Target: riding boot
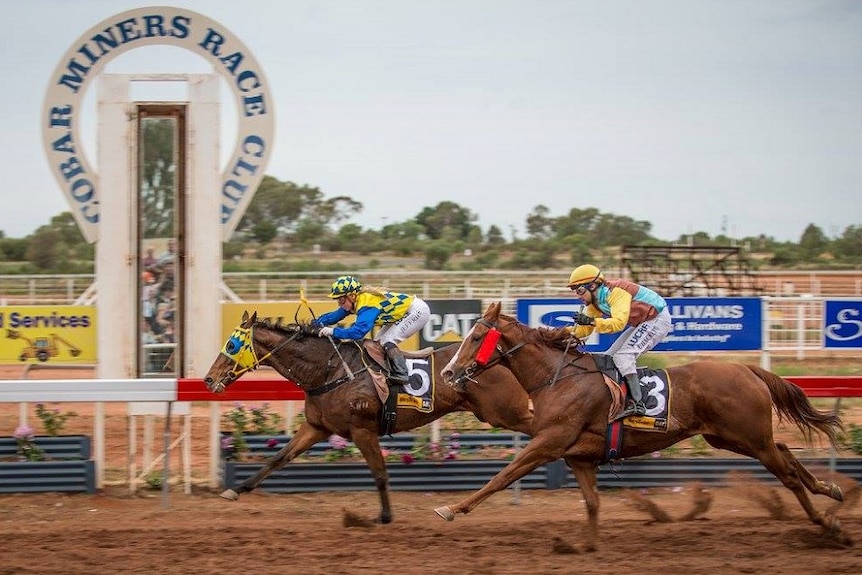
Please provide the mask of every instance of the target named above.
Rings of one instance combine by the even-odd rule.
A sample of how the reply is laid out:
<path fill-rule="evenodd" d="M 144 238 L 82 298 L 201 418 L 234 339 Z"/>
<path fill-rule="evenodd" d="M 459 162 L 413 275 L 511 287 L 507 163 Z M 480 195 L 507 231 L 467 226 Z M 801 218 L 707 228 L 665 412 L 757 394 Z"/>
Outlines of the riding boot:
<path fill-rule="evenodd" d="M 646 414 L 646 408 L 643 400 L 640 382 L 637 374 L 630 374 L 625 376 L 626 383 L 629 390 L 630 397 L 624 409 L 617 418 L 626 417 L 632 415 L 636 415 L 641 416 Z"/>
<path fill-rule="evenodd" d="M 388 342 L 384 345 L 384 349 L 389 360 L 390 366 L 389 381 L 394 384 L 407 385 L 409 382 L 408 371 L 405 358 L 401 350 L 395 343 Z"/>

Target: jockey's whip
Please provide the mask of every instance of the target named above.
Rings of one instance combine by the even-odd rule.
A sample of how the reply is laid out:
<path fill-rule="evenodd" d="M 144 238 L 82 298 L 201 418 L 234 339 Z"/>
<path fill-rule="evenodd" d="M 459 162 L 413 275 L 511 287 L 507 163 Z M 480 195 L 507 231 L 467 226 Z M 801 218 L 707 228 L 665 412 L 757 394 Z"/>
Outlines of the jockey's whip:
<path fill-rule="evenodd" d="M 301 305 L 297 307 L 294 319 L 295 323 L 299 323 L 298 320 L 298 314 L 303 304 L 309 312 L 312 318 L 312 320 L 316 320 L 316 317 L 314 311 L 310 306 L 307 300 L 304 295 L 304 291 L 301 287 L 299 291 L 300 295 L 300 299 Z"/>
<path fill-rule="evenodd" d="M 329 340 L 340 360 L 349 380 L 355 379 L 355 376 L 341 354 L 338 346 L 335 342 L 332 337 L 328 335 L 327 338 Z M 313 319 L 317 319 L 313 311 L 304 295 L 304 290 L 300 287 L 300 301 L 309 311 Z M 298 313 L 298 308 L 297 309 L 297 315 Z"/>

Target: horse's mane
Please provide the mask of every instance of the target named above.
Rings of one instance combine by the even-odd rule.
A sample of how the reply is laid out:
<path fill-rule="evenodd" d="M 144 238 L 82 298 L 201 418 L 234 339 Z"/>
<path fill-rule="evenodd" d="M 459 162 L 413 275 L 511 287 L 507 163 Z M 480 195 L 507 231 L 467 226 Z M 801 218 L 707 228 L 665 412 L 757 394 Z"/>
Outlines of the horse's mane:
<path fill-rule="evenodd" d="M 564 327 L 547 329 L 548 328 L 533 328 L 520 322 L 514 317 L 502 314 L 498 317 L 504 319 L 512 324 L 519 326 L 526 342 L 531 343 L 538 343 L 559 350 L 579 351 L 584 342 L 570 333 L 568 329 Z"/>
<path fill-rule="evenodd" d="M 303 324 L 293 323 L 283 324 L 280 317 L 274 322 L 267 318 L 255 320 L 253 327 L 260 327 L 272 330 L 287 335 L 294 333 L 297 329 L 301 328 Z"/>

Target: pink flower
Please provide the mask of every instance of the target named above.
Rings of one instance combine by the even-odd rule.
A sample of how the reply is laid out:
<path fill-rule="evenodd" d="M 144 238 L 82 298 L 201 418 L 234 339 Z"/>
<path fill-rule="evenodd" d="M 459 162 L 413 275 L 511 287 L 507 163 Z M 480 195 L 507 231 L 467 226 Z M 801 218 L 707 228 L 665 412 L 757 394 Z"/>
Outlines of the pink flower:
<path fill-rule="evenodd" d="M 34 430 L 29 426 L 25 425 L 21 425 L 16 428 L 13 435 L 16 439 L 21 440 L 32 440 L 34 437 Z"/>
<path fill-rule="evenodd" d="M 328 441 L 332 448 L 338 450 L 343 450 L 347 448 L 349 444 L 348 440 L 336 434 L 330 436 Z"/>
<path fill-rule="evenodd" d="M 408 453 L 403 455 L 402 456 L 402 462 L 405 464 L 409 464 L 413 463 L 414 459 L 413 455 Z"/>
<path fill-rule="evenodd" d="M 275 438 L 269 438 L 266 443 L 267 447 L 270 448 L 275 448 L 278 444 L 278 440 Z"/>

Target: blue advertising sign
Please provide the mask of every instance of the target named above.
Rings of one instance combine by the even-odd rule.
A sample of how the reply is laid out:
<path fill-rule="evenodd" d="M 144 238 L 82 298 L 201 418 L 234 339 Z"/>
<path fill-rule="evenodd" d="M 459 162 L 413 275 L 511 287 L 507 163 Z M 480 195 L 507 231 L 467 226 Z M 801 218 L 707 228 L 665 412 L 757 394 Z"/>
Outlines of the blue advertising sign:
<path fill-rule="evenodd" d="M 754 351 L 762 349 L 762 301 L 758 298 L 740 298 L 666 298 L 672 318 L 672 330 L 661 343 L 654 348 L 657 351 Z"/>
<path fill-rule="evenodd" d="M 762 306 L 760 298 L 666 298 L 672 318 L 672 330 L 661 344 L 654 347 L 655 351 L 745 351 L 762 349 Z M 573 325 L 572 314 L 583 307 L 579 300 L 571 298 L 555 299 L 537 299 L 517 299 L 516 310 L 518 320 L 532 327 L 548 327 L 553 328 Z M 586 349 L 591 352 L 605 352 L 620 334 L 594 334 L 586 342 Z"/>
<path fill-rule="evenodd" d="M 862 348 L 862 300 L 826 300 L 824 312 L 824 340 L 823 344 L 825 348 Z"/>

